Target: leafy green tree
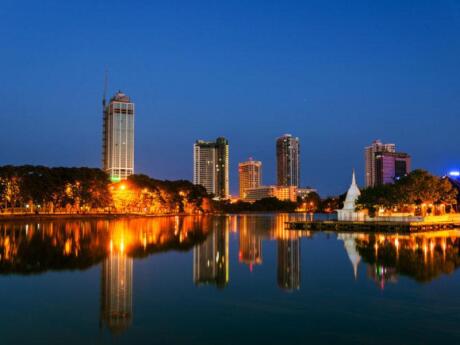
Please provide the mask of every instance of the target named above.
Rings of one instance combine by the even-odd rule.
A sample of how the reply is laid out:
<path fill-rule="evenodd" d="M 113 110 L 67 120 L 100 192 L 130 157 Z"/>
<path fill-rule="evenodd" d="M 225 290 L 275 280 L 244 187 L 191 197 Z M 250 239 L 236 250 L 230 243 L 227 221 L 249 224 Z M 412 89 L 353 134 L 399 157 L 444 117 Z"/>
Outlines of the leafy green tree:
<path fill-rule="evenodd" d="M 435 208 L 441 205 L 449 206 L 456 205 L 457 201 L 458 192 L 448 180 L 434 176 L 423 170 L 415 170 L 398 180 L 393 184 L 382 185 L 371 188 L 364 189 L 357 201 L 357 205 L 358 209 L 368 209 L 371 215 L 378 209 L 381 208 L 390 210 L 395 209 L 399 211 L 403 211 L 412 207 L 419 209 L 421 205 L 434 205 Z"/>

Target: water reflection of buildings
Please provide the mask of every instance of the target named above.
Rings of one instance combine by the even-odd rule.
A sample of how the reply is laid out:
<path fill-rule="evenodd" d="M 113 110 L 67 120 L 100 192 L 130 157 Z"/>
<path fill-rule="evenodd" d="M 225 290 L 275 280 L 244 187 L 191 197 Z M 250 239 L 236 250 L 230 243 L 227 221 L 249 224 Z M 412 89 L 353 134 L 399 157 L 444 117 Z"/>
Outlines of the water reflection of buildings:
<path fill-rule="evenodd" d="M 278 239 L 277 244 L 277 259 L 278 263 L 277 272 L 277 276 L 278 286 L 283 289 L 291 291 L 300 289 L 300 240 L 297 238 L 289 238 L 287 239 Z"/>
<path fill-rule="evenodd" d="M 86 269 L 102 262 L 100 293 L 100 326 L 115 334 L 121 333 L 131 325 L 133 318 L 133 257 L 145 257 L 151 254 L 174 249 L 189 250 L 196 244 L 204 240 L 210 227 L 208 223 L 210 219 L 206 217 L 162 217 L 162 218 L 118 220 L 95 220 L 55 221 L 39 223 L 0 223 L 0 274 L 32 274 L 53 270 Z"/>
<path fill-rule="evenodd" d="M 256 228 L 256 218 L 246 216 L 242 216 L 239 226 L 239 261 L 243 263 L 248 265 L 251 272 L 254 265 L 260 265 L 262 262 L 262 240 L 261 236 L 257 233 Z"/>
<path fill-rule="evenodd" d="M 201 244 L 194 247 L 193 252 L 193 280 L 196 285 L 209 284 L 215 285 L 219 288 L 224 288 L 227 286 L 229 279 L 229 233 L 228 228 L 229 222 L 227 217 L 215 217 L 212 222 L 212 229 L 206 240 Z"/>
<path fill-rule="evenodd" d="M 292 230 L 287 230 L 285 224 L 288 219 L 288 215 L 280 215 L 275 218 L 274 238 L 277 238 L 277 281 L 280 288 L 287 291 L 291 291 L 300 289 L 300 274 L 301 268 L 300 245 L 300 239 L 303 237 L 308 237 L 312 236 L 309 232 Z"/>
<path fill-rule="evenodd" d="M 258 265 L 262 263 L 262 240 L 277 240 L 277 281 L 280 288 L 287 291 L 298 290 L 300 287 L 300 239 L 303 237 L 311 237 L 311 233 L 306 231 L 287 230 L 285 224 L 289 219 L 288 214 L 280 214 L 274 217 L 256 216 L 240 216 L 239 223 L 239 261 L 249 265 L 251 272 L 254 265 Z"/>
<path fill-rule="evenodd" d="M 101 326 L 105 325 L 114 333 L 120 333 L 127 329 L 131 324 L 133 315 L 132 297 L 133 283 L 133 259 L 129 257 L 123 252 L 111 252 L 102 264 L 101 281 Z"/>
<path fill-rule="evenodd" d="M 288 291 L 299 289 L 301 282 L 301 266 L 300 243 L 302 238 L 313 236 L 309 231 L 285 230 L 286 214 L 274 217 L 252 215 L 248 216 L 214 217 L 176 217 L 147 219 L 79 221 L 61 221 L 38 223 L 0 223 L 0 274 L 33 274 L 50 270 L 85 269 L 102 262 L 100 319 L 104 326 L 113 331 L 126 329 L 132 321 L 133 315 L 132 295 L 133 273 L 133 257 L 141 258 L 156 253 L 175 249 L 186 250 L 193 248 L 193 280 L 196 285 L 211 284 L 221 288 L 227 286 L 229 281 L 229 231 L 239 232 L 239 261 L 252 267 L 264 262 L 262 253 L 264 240 L 276 240 L 277 260 L 276 274 L 279 287 Z M 383 288 L 389 282 L 397 282 L 403 275 L 423 283 L 455 271 L 460 265 L 460 230 L 400 235 L 392 234 L 339 234 L 338 239 L 343 241 L 344 248 L 353 268 L 350 272 L 357 276 L 358 268 L 363 263 L 367 264 L 367 277 Z"/>

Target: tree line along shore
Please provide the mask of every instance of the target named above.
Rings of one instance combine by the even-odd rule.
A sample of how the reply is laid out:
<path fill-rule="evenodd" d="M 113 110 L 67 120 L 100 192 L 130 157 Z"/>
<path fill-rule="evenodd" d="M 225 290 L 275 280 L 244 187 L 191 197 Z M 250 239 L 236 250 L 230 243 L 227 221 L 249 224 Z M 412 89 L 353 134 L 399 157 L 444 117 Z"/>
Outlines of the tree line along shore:
<path fill-rule="evenodd" d="M 167 215 L 257 212 L 312 212 L 332 213 L 341 208 L 346 194 L 322 199 L 314 192 L 296 202 L 282 201 L 275 198 L 267 198 L 251 203 L 240 200 L 236 202 L 226 200 L 216 201 L 203 187 L 186 180 L 168 181 L 157 180 L 144 175 L 133 175 L 121 182 L 112 183 L 106 173 L 100 169 L 92 168 L 74 168 L 34 166 L 29 165 L 19 166 L 0 166 L 0 216 L 27 215 L 32 216 L 55 215 L 95 215 L 102 214 Z M 416 170 L 393 184 L 364 189 L 357 203 L 357 209 L 367 209 L 371 215 L 381 209 L 405 212 L 424 213 L 455 212 L 458 202 L 458 189 L 449 180 L 436 177 L 422 170 Z"/>

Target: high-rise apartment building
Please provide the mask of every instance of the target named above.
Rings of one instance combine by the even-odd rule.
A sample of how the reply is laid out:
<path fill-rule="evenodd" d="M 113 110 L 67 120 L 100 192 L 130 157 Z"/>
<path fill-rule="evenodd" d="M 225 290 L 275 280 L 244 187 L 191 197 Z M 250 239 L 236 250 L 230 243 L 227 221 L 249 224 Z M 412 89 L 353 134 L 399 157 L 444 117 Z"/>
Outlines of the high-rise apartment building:
<path fill-rule="evenodd" d="M 239 194 L 241 199 L 246 199 L 246 190 L 252 188 L 258 188 L 261 184 L 261 175 L 262 163 L 259 161 L 255 161 L 251 158 L 245 162 L 239 163 Z"/>
<path fill-rule="evenodd" d="M 299 138 L 294 137 L 290 134 L 285 134 L 284 136 L 280 137 L 276 140 L 277 171 L 277 184 L 280 186 L 294 186 L 299 187 L 300 183 L 300 161 L 299 157 L 300 151 Z"/>
<path fill-rule="evenodd" d="M 127 95 L 119 91 L 112 97 L 107 105 L 104 98 L 103 105 L 103 170 L 108 173 L 112 181 L 119 181 L 126 178 L 134 173 L 134 125 L 135 105 Z"/>
<path fill-rule="evenodd" d="M 406 175 L 410 172 L 411 166 L 411 157 L 407 153 L 389 152 L 377 152 L 375 155 L 375 185 L 381 185 L 386 184 L 393 183 L 400 178 Z"/>
<path fill-rule="evenodd" d="M 393 153 L 397 150 L 395 144 L 384 144 L 379 140 L 374 140 L 371 145 L 365 148 L 365 187 L 373 187 L 377 184 L 376 161 L 376 153 L 380 153 L 387 152 Z"/>
<path fill-rule="evenodd" d="M 194 161 L 193 180 L 194 184 L 201 185 L 205 188 L 208 193 L 213 194 L 218 198 L 225 199 L 229 197 L 229 145 L 227 140 L 222 137 L 218 137 L 215 142 L 211 142 L 199 140 L 194 144 Z"/>

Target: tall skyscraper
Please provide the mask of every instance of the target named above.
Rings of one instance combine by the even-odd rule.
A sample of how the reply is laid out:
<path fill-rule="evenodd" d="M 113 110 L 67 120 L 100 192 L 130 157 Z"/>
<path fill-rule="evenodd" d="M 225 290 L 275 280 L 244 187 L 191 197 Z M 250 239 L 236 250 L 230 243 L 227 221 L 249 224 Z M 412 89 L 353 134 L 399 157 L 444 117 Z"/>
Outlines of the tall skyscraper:
<path fill-rule="evenodd" d="M 104 98 L 103 105 L 103 170 L 108 173 L 112 181 L 119 181 L 126 178 L 134 173 L 134 121 L 135 107 L 128 96 L 119 91 L 110 100 L 107 106 Z"/>
<path fill-rule="evenodd" d="M 250 157 L 249 160 L 245 162 L 239 163 L 239 194 L 242 199 L 246 198 L 246 190 L 252 188 L 256 188 L 260 187 L 261 183 L 261 175 L 262 163 L 259 161 L 255 161 Z"/>
<path fill-rule="evenodd" d="M 194 169 L 193 180 L 194 184 L 201 185 L 205 188 L 208 193 L 213 194 L 218 198 L 225 199 L 229 197 L 229 145 L 227 140 L 222 137 L 218 137 L 215 142 L 210 142 L 199 140 L 194 144 Z"/>
<path fill-rule="evenodd" d="M 410 172 L 411 166 L 411 157 L 407 153 L 393 152 L 377 152 L 375 155 L 375 185 L 381 185 L 386 184 L 393 183 L 400 178 L 406 175 Z"/>
<path fill-rule="evenodd" d="M 365 148 L 365 187 L 373 187 L 377 184 L 376 169 L 376 153 L 381 152 L 379 153 L 388 152 L 395 152 L 396 148 L 395 144 L 384 144 L 379 140 L 374 140 L 371 145 Z"/>
<path fill-rule="evenodd" d="M 276 142 L 277 168 L 277 182 L 278 186 L 294 186 L 299 187 L 300 183 L 300 161 L 299 157 L 300 151 L 299 138 L 294 137 L 290 134 L 286 134 L 283 136 L 278 138 Z"/>

